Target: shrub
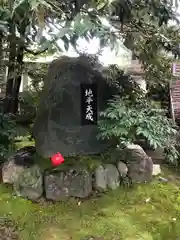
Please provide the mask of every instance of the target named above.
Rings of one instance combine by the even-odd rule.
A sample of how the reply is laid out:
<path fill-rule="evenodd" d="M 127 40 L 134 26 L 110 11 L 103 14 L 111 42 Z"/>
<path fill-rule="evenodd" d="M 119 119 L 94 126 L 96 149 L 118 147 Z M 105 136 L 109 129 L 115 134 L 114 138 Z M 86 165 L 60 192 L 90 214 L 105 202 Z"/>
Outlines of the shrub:
<path fill-rule="evenodd" d="M 8 152 L 10 148 L 12 145 L 13 140 L 15 131 L 15 124 L 13 120 L 12 119 L 11 115 L 7 114 L 0 113 L 0 161 L 2 161 Z"/>
<path fill-rule="evenodd" d="M 164 110 L 160 109 L 149 101 L 145 96 L 136 95 L 133 102 L 128 95 L 125 97 L 115 96 L 114 99 L 109 102 L 107 107 L 105 111 L 101 113 L 102 120 L 99 121 L 100 135 L 99 137 L 103 139 L 111 139 L 115 140 L 116 144 L 122 146 L 122 147 L 129 143 L 136 143 L 138 140 L 143 139 L 147 141 L 148 145 L 154 149 L 162 148 L 166 154 L 167 159 L 172 162 L 176 164 L 179 155 L 176 149 L 176 142 L 175 140 L 177 132 L 176 127 L 171 120 L 167 118 Z"/>

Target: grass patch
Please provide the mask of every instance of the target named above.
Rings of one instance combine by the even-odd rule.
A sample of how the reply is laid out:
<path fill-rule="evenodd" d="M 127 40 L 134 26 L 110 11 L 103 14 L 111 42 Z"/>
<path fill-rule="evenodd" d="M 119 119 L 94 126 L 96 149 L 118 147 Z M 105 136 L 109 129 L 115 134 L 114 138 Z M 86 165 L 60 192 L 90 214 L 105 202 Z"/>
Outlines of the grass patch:
<path fill-rule="evenodd" d="M 170 181 L 167 183 L 162 183 L 155 179 L 152 183 L 143 185 L 138 185 L 130 189 L 125 189 L 121 188 L 115 191 L 110 192 L 106 195 L 100 198 L 83 201 L 79 206 L 77 200 L 71 199 L 67 202 L 53 203 L 42 202 L 37 205 L 27 200 L 12 196 L 10 188 L 0 185 L 0 215 L 3 217 L 8 217 L 13 221 L 17 223 L 18 229 L 22 240 L 79 240 L 88 235 L 101 236 L 106 240 L 176 240 L 180 235 L 180 191 L 177 182 Z M 165 176 L 174 174 L 169 170 L 165 169 Z"/>

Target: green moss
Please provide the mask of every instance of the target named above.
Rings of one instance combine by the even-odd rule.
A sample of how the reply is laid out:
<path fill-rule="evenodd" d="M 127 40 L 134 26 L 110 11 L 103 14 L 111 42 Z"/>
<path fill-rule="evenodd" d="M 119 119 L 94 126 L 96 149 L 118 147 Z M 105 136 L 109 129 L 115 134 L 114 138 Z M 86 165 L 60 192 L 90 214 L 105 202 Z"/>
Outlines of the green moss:
<path fill-rule="evenodd" d="M 65 171 L 71 168 L 84 168 L 89 170 L 92 171 L 98 166 L 102 163 L 102 158 L 101 160 L 100 156 L 81 156 L 69 157 L 65 157 L 65 162 L 61 165 L 55 168 L 52 166 L 51 161 L 49 158 L 43 158 L 39 156 L 36 155 L 35 158 L 36 163 L 44 170 L 46 169 L 59 170 Z"/>
<path fill-rule="evenodd" d="M 70 200 L 64 203 L 43 203 L 35 204 L 23 199 L 16 197 L 12 197 L 11 190 L 3 186 L 0 186 L 0 216 L 8 216 L 17 223 L 22 240 L 70 240 L 68 239 L 78 240 L 88 235 L 103 236 L 105 240 L 176 240 L 180 235 L 180 193 L 179 188 L 176 184 L 180 183 L 179 181 L 175 182 L 171 181 L 166 184 L 155 180 L 151 184 L 138 185 L 130 189 L 120 189 L 108 193 L 101 198 L 91 199 L 84 201 L 79 205 L 77 200 Z M 164 175 L 174 175 L 170 170 L 165 169 Z"/>

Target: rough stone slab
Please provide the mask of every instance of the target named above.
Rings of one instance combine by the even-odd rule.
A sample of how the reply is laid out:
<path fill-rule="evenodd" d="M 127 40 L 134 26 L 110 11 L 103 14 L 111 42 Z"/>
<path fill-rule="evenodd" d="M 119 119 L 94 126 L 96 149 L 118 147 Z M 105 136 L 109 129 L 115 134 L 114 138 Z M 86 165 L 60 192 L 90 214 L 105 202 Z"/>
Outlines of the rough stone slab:
<path fill-rule="evenodd" d="M 95 184 L 95 189 L 100 190 L 106 190 L 107 188 L 107 172 L 103 166 L 101 165 L 99 166 L 95 169 L 95 181 L 94 186 Z"/>
<path fill-rule="evenodd" d="M 117 168 L 119 172 L 121 177 L 125 177 L 126 176 L 128 172 L 128 168 L 126 164 L 124 162 L 120 161 L 119 163 L 118 161 Z"/>
<path fill-rule="evenodd" d="M 107 173 L 107 184 L 108 188 L 113 189 L 115 189 L 119 187 L 120 183 L 120 176 L 118 171 L 116 167 L 117 166 L 115 166 L 111 164 L 106 164 L 105 166 L 105 170 Z"/>
<path fill-rule="evenodd" d="M 19 196 L 30 199 L 31 200 L 36 200 L 40 198 L 42 196 L 43 192 L 43 178 L 42 173 L 38 165 L 34 165 L 33 167 L 27 168 L 20 174 L 14 183 L 13 186 L 14 191 L 17 196 Z"/>
<path fill-rule="evenodd" d="M 24 170 L 25 169 L 34 165 L 34 159 L 33 154 L 35 153 L 35 149 L 33 146 L 29 146 L 20 149 L 9 157 L 7 161 L 3 164 L 2 169 L 2 179 L 3 183 L 7 183 L 12 184 L 16 181 L 19 176 Z"/>
<path fill-rule="evenodd" d="M 60 172 L 61 173 L 55 174 L 46 175 L 44 178 L 44 183 L 46 198 L 49 200 L 58 201 L 62 200 L 66 200 L 70 196 L 68 188 L 64 186 L 64 173 Z"/>
<path fill-rule="evenodd" d="M 92 178 L 91 173 L 90 173 L 86 170 L 78 170 L 74 169 L 65 173 L 61 172 L 53 174 L 53 173 L 50 174 L 45 176 L 45 186 L 46 198 L 50 200 L 58 201 L 67 199 L 69 197 L 74 197 L 85 198 L 89 196 L 92 192 Z"/>
<path fill-rule="evenodd" d="M 153 161 L 152 160 L 139 145 L 131 144 L 133 145 L 128 145 L 126 150 L 127 152 L 127 159 L 128 173 L 128 177 L 131 179 L 132 183 L 141 183 L 148 182 L 152 180 L 153 165 Z"/>
<path fill-rule="evenodd" d="M 35 143 L 38 154 L 39 154 L 47 158 L 57 152 L 61 152 L 65 156 L 84 154 L 91 154 L 100 153 L 106 149 L 110 144 L 106 141 L 98 140 L 96 135 L 100 132 L 97 124 L 87 125 L 81 125 L 81 84 L 97 84 L 98 93 L 97 94 L 97 116 L 105 107 L 107 102 L 114 94 L 114 89 L 107 84 L 101 73 L 96 70 L 101 67 L 93 66 L 88 61 L 88 59 L 74 58 L 70 58 L 64 56 L 50 63 L 48 74 L 44 84 L 44 90 L 42 94 L 35 121 L 33 132 L 35 139 Z"/>

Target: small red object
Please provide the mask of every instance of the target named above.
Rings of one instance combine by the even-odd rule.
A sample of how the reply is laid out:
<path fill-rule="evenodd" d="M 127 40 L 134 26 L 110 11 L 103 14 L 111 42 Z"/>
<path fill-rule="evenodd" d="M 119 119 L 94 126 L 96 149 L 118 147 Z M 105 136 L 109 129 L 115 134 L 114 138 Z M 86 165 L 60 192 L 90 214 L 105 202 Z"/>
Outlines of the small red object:
<path fill-rule="evenodd" d="M 51 157 L 51 161 L 53 166 L 57 166 L 61 165 L 64 161 L 64 158 L 59 152 L 55 154 Z"/>

